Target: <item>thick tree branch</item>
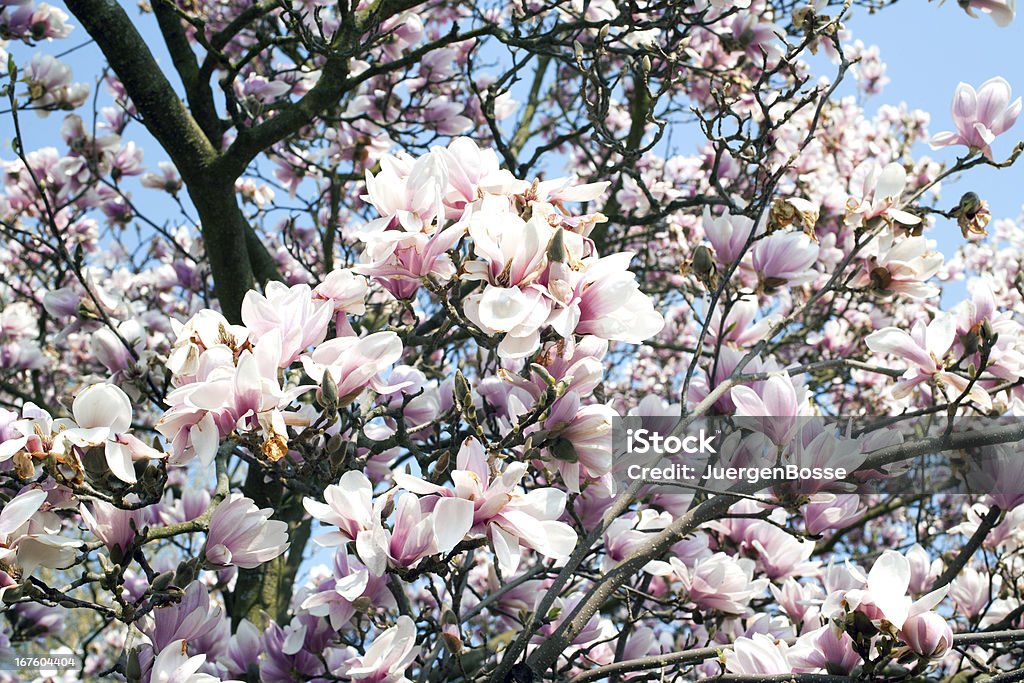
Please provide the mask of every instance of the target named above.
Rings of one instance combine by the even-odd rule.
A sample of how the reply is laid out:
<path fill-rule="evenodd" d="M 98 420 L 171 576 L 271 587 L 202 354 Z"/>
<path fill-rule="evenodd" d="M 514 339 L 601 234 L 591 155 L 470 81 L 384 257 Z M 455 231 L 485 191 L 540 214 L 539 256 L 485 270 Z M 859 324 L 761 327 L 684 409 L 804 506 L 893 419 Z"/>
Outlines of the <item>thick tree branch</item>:
<path fill-rule="evenodd" d="M 220 148 L 224 131 L 216 110 L 213 93 L 209 80 L 209 74 L 204 75 L 200 70 L 196 56 L 189 43 L 180 18 L 175 11 L 166 4 L 169 0 L 162 0 L 154 4 L 153 8 L 173 63 L 182 81 L 190 110 L 209 141 L 216 150 Z"/>

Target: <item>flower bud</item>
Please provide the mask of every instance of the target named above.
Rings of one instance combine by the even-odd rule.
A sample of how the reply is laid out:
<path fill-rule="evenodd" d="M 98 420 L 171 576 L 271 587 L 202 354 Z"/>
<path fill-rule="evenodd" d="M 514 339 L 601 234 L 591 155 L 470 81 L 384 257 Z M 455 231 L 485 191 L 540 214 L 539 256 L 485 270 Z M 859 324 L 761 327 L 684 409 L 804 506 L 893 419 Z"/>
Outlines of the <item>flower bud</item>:
<path fill-rule="evenodd" d="M 174 572 L 168 571 L 160 574 L 155 577 L 152 582 L 151 587 L 154 592 L 163 592 L 170 586 L 174 578 Z"/>
<path fill-rule="evenodd" d="M 560 226 L 555 230 L 549 243 L 547 251 L 548 260 L 554 263 L 564 263 L 567 258 L 567 254 L 564 242 L 564 228 Z"/>
<path fill-rule="evenodd" d="M 692 268 L 695 274 L 699 277 L 704 277 L 711 273 L 715 267 L 713 259 L 709 249 L 703 245 L 699 245 L 694 251 L 692 263 Z"/>
<path fill-rule="evenodd" d="M 322 407 L 330 409 L 338 406 L 338 387 L 330 372 L 324 372 L 321 384 L 320 396 L 318 401 Z"/>
<path fill-rule="evenodd" d="M 905 622 L 900 632 L 900 636 L 913 652 L 931 659 L 938 659 L 942 657 L 951 649 L 953 642 L 953 635 L 951 627 L 945 619 L 935 612 L 930 611 L 912 616 Z"/>

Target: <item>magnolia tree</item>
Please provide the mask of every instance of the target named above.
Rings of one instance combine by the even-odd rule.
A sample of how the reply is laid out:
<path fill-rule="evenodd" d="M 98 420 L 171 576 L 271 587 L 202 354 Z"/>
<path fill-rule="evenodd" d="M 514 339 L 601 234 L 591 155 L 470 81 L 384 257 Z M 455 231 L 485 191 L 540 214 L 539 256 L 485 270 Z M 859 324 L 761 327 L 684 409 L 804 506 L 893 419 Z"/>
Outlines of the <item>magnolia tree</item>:
<path fill-rule="evenodd" d="M 1024 485 L 954 494 L 940 487 L 885 494 L 867 486 L 872 476 L 894 477 L 908 457 L 994 447 L 1003 455 L 987 473 L 998 484 L 1021 473 L 1024 406 L 1024 229 L 1012 220 L 991 221 L 982 188 L 970 188 L 972 167 L 1011 165 L 1023 148 L 1004 138 L 1022 110 L 1004 78 L 959 86 L 932 136 L 927 112 L 864 104 L 888 82 L 878 52 L 850 35 L 848 18 L 884 8 L 786 0 L 546 0 L 504 3 L 397 0 L 149 0 L 129 9 L 109 0 L 66 0 L 64 9 L 31 0 L 0 0 L 6 152 L 0 210 L 0 567 L 2 680 L 494 682 L 663 680 L 836 681 L 1024 679 Z M 758 449 L 773 462 L 844 466 L 844 477 L 806 492 L 670 489 L 616 476 L 622 419 L 644 425 L 669 419 L 678 435 L 704 420 L 768 417 L 767 428 L 713 448 L 726 460 Z M 1007 25 L 1014 17 L 1013 0 L 959 0 L 956 6 L 920 8 L 922 23 L 939 11 Z M 964 240 L 940 253 L 929 232 L 955 222 Z M 873 431 L 813 422 L 825 416 L 875 419 Z M 959 427 L 978 416 L 1001 418 L 984 432 Z M 951 175 L 963 197 L 938 196 Z"/>

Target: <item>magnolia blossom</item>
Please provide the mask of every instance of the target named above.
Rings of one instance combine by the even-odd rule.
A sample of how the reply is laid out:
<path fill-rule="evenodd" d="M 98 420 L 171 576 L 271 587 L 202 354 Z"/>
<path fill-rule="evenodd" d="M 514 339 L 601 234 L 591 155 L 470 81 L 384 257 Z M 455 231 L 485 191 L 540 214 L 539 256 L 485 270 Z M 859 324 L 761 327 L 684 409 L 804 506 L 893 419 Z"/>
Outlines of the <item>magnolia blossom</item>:
<path fill-rule="evenodd" d="M 787 445 L 792 439 L 797 427 L 797 417 L 809 414 L 806 387 L 794 385 L 794 380 L 786 374 L 774 374 L 757 389 L 743 385 L 735 387 L 730 391 L 731 398 L 736 407 L 736 415 L 742 417 L 771 417 L 762 423 L 765 435 L 778 445 Z"/>
<path fill-rule="evenodd" d="M 793 668 L 787 660 L 787 647 L 784 643 L 778 642 L 770 636 L 760 633 L 755 633 L 752 638 L 742 637 L 737 639 L 733 644 L 732 651 L 727 653 L 725 659 L 726 670 L 733 674 L 754 675 L 759 674 L 764 675 L 792 673 Z"/>
<path fill-rule="evenodd" d="M 338 527 L 337 531 L 329 532 L 318 537 L 318 542 L 325 546 L 333 546 L 357 540 L 361 535 L 374 529 L 375 515 L 373 509 L 373 487 L 366 475 L 359 471 L 352 470 L 343 474 L 338 484 L 328 486 L 324 491 L 325 504 L 308 497 L 303 499 L 304 508 L 315 518 L 325 523 Z"/>
<path fill-rule="evenodd" d="M 72 72 L 70 67 L 51 55 L 36 52 L 25 71 L 25 79 L 31 104 L 36 107 L 47 108 L 73 109 L 83 104 L 89 93 L 89 86 L 82 83 L 72 83 Z M 45 111 L 39 110 L 40 115 L 45 115 Z"/>
<path fill-rule="evenodd" d="M 715 254 L 723 265 L 730 265 L 740 258 L 754 228 L 754 221 L 746 216 L 730 215 L 728 209 L 719 217 L 712 217 L 709 207 L 705 207 L 702 220 L 705 235 L 715 250 Z"/>
<path fill-rule="evenodd" d="M 247 292 L 242 302 L 241 313 L 242 319 L 254 342 L 258 341 L 262 335 L 274 330 L 279 333 L 281 346 L 278 364 L 282 368 L 290 365 L 307 348 L 321 343 L 325 338 L 328 325 L 333 316 L 334 307 L 321 300 L 312 298 L 312 291 L 308 285 L 300 284 L 290 287 L 280 282 L 272 281 L 267 283 L 264 296 L 253 290 Z"/>
<path fill-rule="evenodd" d="M 329 375 L 335 384 L 339 405 L 343 406 L 349 404 L 368 386 L 378 392 L 387 393 L 400 387 L 386 385 L 380 374 L 398 361 L 404 350 L 400 338 L 393 331 L 372 333 L 365 337 L 339 337 L 320 344 L 312 352 L 301 357 L 303 368 L 312 379 L 322 385 L 325 375 Z"/>
<path fill-rule="evenodd" d="M 980 150 L 987 158 L 992 159 L 992 151 L 990 146 L 994 139 L 1012 127 L 1021 113 L 1022 101 L 1019 97 L 1011 103 L 1012 91 L 1010 85 L 1004 78 L 996 77 L 987 81 L 976 91 L 971 85 L 961 82 L 957 87 L 952 106 L 952 116 L 958 132 L 940 132 L 931 139 L 932 148 L 938 148 L 953 145 L 964 145 L 970 148 Z M 993 7 L 1001 3 L 992 2 Z"/>
<path fill-rule="evenodd" d="M 207 466 L 213 459 L 221 439 L 235 431 L 259 431 L 263 438 L 263 455 L 271 460 L 280 460 L 287 451 L 287 432 L 283 409 L 296 397 L 314 387 L 303 386 L 282 390 L 279 378 L 279 360 L 281 356 L 281 339 L 277 329 L 272 329 L 259 339 L 254 348 L 246 348 L 236 355 L 229 347 L 219 344 L 202 352 L 194 381 L 172 391 L 165 400 L 170 407 L 156 425 L 157 430 L 171 441 L 174 463 L 182 464 L 197 456 Z"/>
<path fill-rule="evenodd" d="M 900 636 L 907 644 L 913 652 L 931 659 L 941 659 L 953 646 L 953 633 L 948 621 L 935 612 L 924 612 L 908 618 L 900 631 Z"/>
<path fill-rule="evenodd" d="M 331 626 L 337 630 L 341 630 L 357 612 L 357 605 L 361 603 L 381 608 L 393 607 L 394 597 L 387 588 L 387 577 L 372 574 L 367 567 L 350 557 L 343 545 L 335 554 L 332 575 L 320 582 L 300 604 L 301 608 L 316 616 L 329 618 Z"/>
<path fill-rule="evenodd" d="M 171 642 L 158 653 L 152 665 L 149 680 L 153 683 L 217 683 L 223 680 L 227 683 L 241 683 L 240 681 L 223 679 L 217 676 L 199 672 L 207 660 L 207 656 L 203 654 L 188 656 L 186 639 L 179 639 Z"/>
<path fill-rule="evenodd" d="M 819 275 L 813 268 L 819 253 L 819 245 L 802 232 L 778 232 L 758 241 L 754 245 L 752 251 L 752 261 L 753 267 L 765 288 L 770 291 L 784 285 L 795 286 L 813 281 Z"/>
<path fill-rule="evenodd" d="M 892 550 L 885 550 L 875 562 L 866 577 L 850 565 L 849 569 L 854 578 L 866 585 L 862 588 L 846 591 L 842 598 L 851 609 L 863 612 L 872 620 L 884 620 L 896 630 L 900 629 L 909 618 L 922 614 L 936 606 L 945 596 L 949 590 L 949 586 L 943 586 L 914 601 L 907 595 L 911 575 L 910 564 L 904 555 Z"/>
<path fill-rule="evenodd" d="M 641 291 L 634 274 L 627 270 L 633 254 L 628 251 L 601 258 L 589 257 L 583 261 L 583 269 L 579 271 L 561 269 L 556 279 L 549 278 L 548 289 L 563 308 L 554 312 L 551 326 L 564 338 L 572 333 L 593 335 L 603 339 L 638 344 L 658 334 L 664 326 L 664 318 L 654 309 L 653 300 Z M 562 284 L 569 286 L 562 290 Z"/>
<path fill-rule="evenodd" d="M 992 17 L 993 21 L 1000 27 L 1008 26 L 1015 19 L 1015 0 L 958 0 L 958 4 L 962 7 L 969 16 L 974 17 L 978 16 L 973 10 L 978 9 Z"/>
<path fill-rule="evenodd" d="M 371 683 L 409 683 L 410 679 L 405 676 L 405 671 L 412 663 L 418 653 L 416 646 L 416 626 L 412 619 L 405 615 L 400 615 L 396 621 L 396 625 L 386 630 L 375 638 L 364 655 L 356 659 L 353 666 L 347 669 L 346 678 Z"/>
<path fill-rule="evenodd" d="M 451 474 L 455 490 L 427 482 L 417 477 L 399 472 L 394 473 L 395 483 L 416 494 L 437 496 L 434 506 L 434 529 L 439 551 L 446 553 L 467 537 L 487 536 L 493 545 L 502 573 L 511 574 L 518 567 L 523 546 L 557 560 L 567 559 L 576 543 L 577 535 L 568 524 L 558 521 L 565 507 L 566 493 L 554 488 L 537 488 L 523 494 L 516 491 L 527 470 L 526 462 L 509 462 L 502 472 L 492 474 L 484 449 L 478 440 L 469 437 L 458 452 L 456 468 Z"/>
<path fill-rule="evenodd" d="M 133 461 L 162 457 L 162 454 L 127 432 L 131 428 L 132 408 L 130 400 L 123 390 L 111 384 L 97 384 L 88 387 L 77 394 L 72 405 L 72 411 L 77 427 L 64 431 L 62 435 L 65 441 L 79 447 L 102 446 L 107 464 L 111 472 L 122 481 L 134 484 L 136 480 Z"/>
<path fill-rule="evenodd" d="M 863 661 L 861 656 L 855 651 L 853 638 L 849 634 L 830 623 L 800 636 L 796 643 L 788 652 L 788 659 L 796 672 L 815 672 L 821 669 L 849 672 Z"/>
<path fill-rule="evenodd" d="M 61 527 L 60 521 L 53 516 L 48 517 L 40 510 L 47 498 L 47 493 L 40 489 L 29 489 L 18 494 L 0 509 L 0 563 L 17 566 L 24 577 L 31 575 L 40 566 L 55 568 L 65 568 L 74 561 L 77 549 L 81 542 L 59 534 Z"/>
<path fill-rule="evenodd" d="M 436 150 L 415 159 L 404 153 L 398 156 L 386 155 L 380 161 L 381 170 L 375 175 L 367 171 L 365 179 L 367 193 L 362 197 L 377 209 L 382 217 L 372 222 L 367 229 L 372 230 L 385 227 L 395 221 L 407 232 L 427 232 L 436 218 L 444 216 L 443 198 L 448 184 L 448 171 L 445 156 Z"/>
<path fill-rule="evenodd" d="M 81 509 L 81 515 L 86 525 L 93 534 L 102 540 L 108 549 L 114 554 L 123 555 L 133 544 L 137 535 L 143 528 L 143 513 L 138 510 L 123 510 L 103 501 L 96 500 L 91 503 L 93 513 L 85 505 Z"/>
<path fill-rule="evenodd" d="M 258 509 L 252 500 L 237 493 L 233 493 L 215 508 L 210 522 L 206 545 L 203 552 L 205 559 L 213 565 L 224 566 L 232 565 L 248 569 L 254 568 L 281 555 L 288 547 L 287 523 L 269 519 L 273 509 L 268 508 Z"/>
<path fill-rule="evenodd" d="M 717 610 L 727 614 L 743 614 L 747 611 L 749 602 L 763 593 L 769 582 L 767 578 L 754 579 L 755 562 L 745 558 L 736 558 L 720 552 L 696 561 L 693 567 L 689 567 L 676 557 L 671 557 L 667 563 L 653 563 L 647 570 L 658 575 L 667 575 L 680 581 L 685 599 L 702 609 Z"/>
<path fill-rule="evenodd" d="M 859 165 L 854 171 L 851 182 L 851 195 L 846 206 L 849 222 L 859 222 L 879 217 L 905 225 L 915 225 L 921 222 L 921 218 L 903 210 L 897 206 L 907 184 L 907 176 L 905 168 L 897 162 L 888 163 L 883 169 L 876 161 L 868 160 Z"/>
<path fill-rule="evenodd" d="M 955 341 L 956 319 L 952 314 L 940 312 L 927 324 L 921 321 L 916 322 L 909 333 L 897 327 L 887 327 L 877 331 L 865 338 L 865 344 L 875 353 L 889 353 L 910 362 L 910 366 L 892 389 L 892 396 L 897 399 L 907 396 L 917 385 L 933 380 L 940 388 L 949 387 L 950 399 L 956 398 L 968 389 L 970 383 L 967 378 L 946 370 L 947 357 Z M 966 396 L 985 408 L 991 407 L 991 399 L 986 391 L 975 382 Z"/>
<path fill-rule="evenodd" d="M 866 261 L 863 271 L 854 283 L 858 286 L 870 285 L 879 290 L 902 294 L 915 299 L 924 299 L 936 296 L 940 291 L 938 286 L 927 281 L 938 273 L 944 262 L 942 254 L 935 249 L 935 242 L 920 236 L 908 236 L 897 240 L 893 231 L 887 231 L 873 242 L 874 252 Z"/>

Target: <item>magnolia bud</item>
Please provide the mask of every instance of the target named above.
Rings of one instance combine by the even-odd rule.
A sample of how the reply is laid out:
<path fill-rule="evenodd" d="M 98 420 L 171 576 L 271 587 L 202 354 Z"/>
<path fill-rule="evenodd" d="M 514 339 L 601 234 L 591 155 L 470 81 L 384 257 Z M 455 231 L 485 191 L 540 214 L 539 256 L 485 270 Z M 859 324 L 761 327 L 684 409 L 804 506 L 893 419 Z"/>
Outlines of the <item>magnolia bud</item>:
<path fill-rule="evenodd" d="M 563 438 L 559 438 L 548 448 L 552 456 L 557 459 L 566 462 L 573 463 L 578 462 L 578 455 L 575 448 L 571 442 Z"/>
<path fill-rule="evenodd" d="M 556 382 L 554 378 L 544 366 L 533 362 L 530 367 L 532 373 L 544 381 L 547 386 L 554 386 Z"/>
<path fill-rule="evenodd" d="M 905 622 L 900 632 L 900 636 L 913 652 L 930 659 L 938 659 L 942 657 L 951 649 L 953 642 L 953 635 L 951 627 L 945 619 L 935 612 L 930 611 L 912 616 Z"/>
<path fill-rule="evenodd" d="M 318 401 L 321 406 L 328 409 L 337 407 L 338 403 L 338 387 L 330 372 L 324 372 Z"/>
<path fill-rule="evenodd" d="M 556 263 L 565 263 L 567 255 L 564 243 L 564 228 L 559 226 L 555 231 L 549 243 L 547 253 L 549 261 Z"/>
<path fill-rule="evenodd" d="M 130 683 L 140 681 L 143 673 L 139 657 L 139 653 L 137 648 L 133 648 L 128 654 L 125 666 L 125 676 Z"/>
<path fill-rule="evenodd" d="M 454 384 L 454 396 L 458 407 L 463 410 L 467 407 L 473 405 L 473 401 L 471 395 L 471 388 L 468 381 L 459 369 L 457 369 Z"/>
<path fill-rule="evenodd" d="M 692 262 L 692 267 L 693 271 L 698 277 L 702 278 L 712 273 L 715 267 L 714 260 L 710 250 L 704 245 L 700 245 L 694 250 Z"/>
<path fill-rule="evenodd" d="M 22 598 L 24 594 L 24 587 L 20 585 L 16 585 L 6 589 L 3 593 L 2 599 L 4 603 L 11 604 Z"/>
<path fill-rule="evenodd" d="M 152 581 L 151 588 L 154 592 L 163 592 L 170 586 L 174 578 L 174 572 L 168 571 L 156 576 Z"/>

